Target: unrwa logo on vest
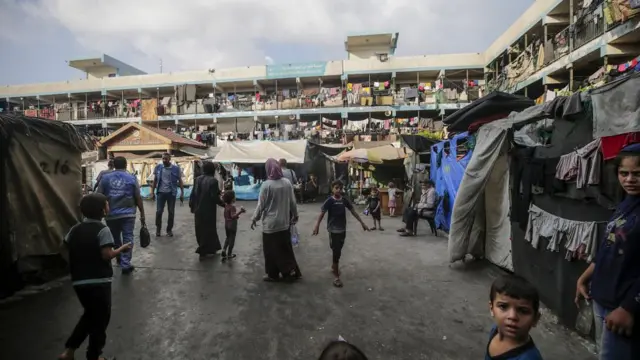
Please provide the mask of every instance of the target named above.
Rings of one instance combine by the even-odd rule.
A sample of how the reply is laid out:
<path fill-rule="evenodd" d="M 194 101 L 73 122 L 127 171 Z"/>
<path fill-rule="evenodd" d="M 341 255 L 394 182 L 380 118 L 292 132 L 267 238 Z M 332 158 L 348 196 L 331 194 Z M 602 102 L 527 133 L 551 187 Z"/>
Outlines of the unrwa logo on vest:
<path fill-rule="evenodd" d="M 126 184 L 124 180 L 120 178 L 116 177 L 115 177 L 110 180 L 110 185 L 112 189 L 122 189 L 124 188 Z"/>

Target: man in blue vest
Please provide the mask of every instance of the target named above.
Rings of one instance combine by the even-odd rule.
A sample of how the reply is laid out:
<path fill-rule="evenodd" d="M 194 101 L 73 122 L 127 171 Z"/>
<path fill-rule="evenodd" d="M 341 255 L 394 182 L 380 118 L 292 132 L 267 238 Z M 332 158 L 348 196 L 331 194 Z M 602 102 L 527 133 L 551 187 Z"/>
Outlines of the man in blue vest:
<path fill-rule="evenodd" d="M 140 211 L 140 221 L 143 226 L 145 223 L 145 214 L 138 181 L 136 177 L 130 173 L 126 171 L 127 162 L 124 157 L 117 157 L 113 160 L 114 170 L 103 175 L 98 186 L 97 192 L 104 194 L 109 199 L 109 213 L 106 217 L 106 222 L 113 236 L 117 248 L 124 244 L 133 244 L 136 213 L 136 206 Z M 118 264 L 121 266 L 123 274 L 129 274 L 135 269 L 131 263 L 132 253 L 132 249 L 122 253 L 118 258 Z"/>
<path fill-rule="evenodd" d="M 154 171 L 154 178 L 151 190 L 151 196 L 153 200 L 156 195 L 157 197 L 156 224 L 156 236 L 161 236 L 162 220 L 163 212 L 166 205 L 168 211 L 167 232 L 167 236 L 173 236 L 172 230 L 174 223 L 174 218 L 177 189 L 180 186 L 180 201 L 184 202 L 184 186 L 182 178 L 182 173 L 180 167 L 171 163 L 171 154 L 165 153 L 162 158 L 162 164 L 157 165 Z"/>

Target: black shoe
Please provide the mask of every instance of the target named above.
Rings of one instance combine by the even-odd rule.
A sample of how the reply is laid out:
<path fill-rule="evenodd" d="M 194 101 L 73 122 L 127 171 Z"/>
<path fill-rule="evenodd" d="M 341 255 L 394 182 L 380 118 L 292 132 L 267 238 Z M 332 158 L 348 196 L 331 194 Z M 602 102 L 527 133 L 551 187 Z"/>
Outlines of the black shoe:
<path fill-rule="evenodd" d="M 156 231 L 156 237 L 161 237 L 161 231 L 157 230 L 159 231 Z"/>
<path fill-rule="evenodd" d="M 122 270 L 122 274 L 124 275 L 128 275 L 132 273 L 135 269 L 135 267 L 133 266 L 131 266 L 127 268 L 123 268 Z"/>
<path fill-rule="evenodd" d="M 167 231 L 167 236 L 169 237 L 173 237 L 173 235 L 172 231 Z"/>

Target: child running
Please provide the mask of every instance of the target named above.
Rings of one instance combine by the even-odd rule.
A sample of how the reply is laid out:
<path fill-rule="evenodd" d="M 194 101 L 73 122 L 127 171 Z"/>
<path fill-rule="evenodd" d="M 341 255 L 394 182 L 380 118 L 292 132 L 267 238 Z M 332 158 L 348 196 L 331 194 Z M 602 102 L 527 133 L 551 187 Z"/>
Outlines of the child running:
<path fill-rule="evenodd" d="M 234 205 L 235 201 L 235 192 L 232 190 L 225 192 L 223 196 L 223 201 L 225 205 L 224 213 L 226 238 L 222 253 L 222 259 L 223 261 L 235 258 L 237 256 L 233 252 L 237 230 L 237 222 L 240 215 L 247 211 L 241 206 L 239 213 Z"/>
<path fill-rule="evenodd" d="M 388 202 L 388 206 L 390 217 L 395 217 L 397 189 L 394 183 L 393 182 L 389 182 L 388 187 L 388 195 L 389 199 Z"/>
<path fill-rule="evenodd" d="M 379 191 L 376 185 L 372 185 L 370 194 L 367 199 L 367 204 L 369 212 L 373 220 L 373 226 L 371 230 L 379 229 L 380 231 L 384 230 L 381 225 L 381 204 Z M 377 223 L 378 227 L 375 227 Z"/>
<path fill-rule="evenodd" d="M 365 231 L 369 230 L 367 226 L 362 220 L 353 207 L 349 200 L 342 196 L 343 183 L 339 180 L 332 182 L 332 196 L 327 199 L 322 206 L 321 211 L 313 231 L 313 235 L 317 235 L 319 231 L 319 227 L 324 215 L 328 212 L 327 227 L 329 234 L 330 244 L 333 254 L 332 272 L 335 278 L 333 284 L 337 287 L 342 287 L 343 284 L 340 278 L 339 262 L 346 237 L 346 210 L 348 209 L 354 217 L 358 220 Z"/>
<path fill-rule="evenodd" d="M 113 273 L 111 260 L 121 253 L 130 249 L 132 244 L 128 243 L 114 250 L 114 239 L 109 229 L 101 220 L 109 211 L 108 199 L 105 195 L 98 193 L 93 193 L 83 197 L 80 204 L 81 211 L 84 217 L 83 222 L 74 225 L 63 239 L 69 254 L 69 265 L 72 284 L 79 300 L 84 310 L 83 314 L 66 343 L 66 350 L 57 358 L 61 360 L 73 360 L 76 351 L 88 336 L 89 340 L 86 355 L 87 360 L 106 360 L 101 356 L 106 340 L 106 330 L 110 321 L 111 309 L 111 284 Z"/>
<path fill-rule="evenodd" d="M 491 330 L 486 352 L 485 360 L 543 360 L 541 355 L 529 334 L 530 330 L 536 325 L 540 317 L 539 308 L 540 303 L 538 291 L 528 281 L 521 277 L 513 275 L 503 275 L 495 280 L 491 287 L 490 294 L 490 312 L 496 323 Z"/>

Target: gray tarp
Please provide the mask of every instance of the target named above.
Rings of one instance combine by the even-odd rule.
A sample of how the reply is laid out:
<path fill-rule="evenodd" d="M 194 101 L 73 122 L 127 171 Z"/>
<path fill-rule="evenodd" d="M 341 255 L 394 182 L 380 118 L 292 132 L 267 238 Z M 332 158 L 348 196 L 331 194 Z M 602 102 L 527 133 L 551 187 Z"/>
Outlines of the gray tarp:
<path fill-rule="evenodd" d="M 82 184 L 81 151 L 64 146 L 62 142 L 55 142 L 34 132 L 29 137 L 17 132 L 13 134 L 9 149 L 5 172 L 8 190 L 8 199 L 11 227 L 15 231 L 13 235 L 16 260 L 28 256 L 51 255 L 60 253 L 63 238 L 66 233 L 80 218 L 79 203 L 82 196 Z"/>
<path fill-rule="evenodd" d="M 640 73 L 638 73 L 603 86 L 592 91 L 591 96 L 593 107 L 593 116 L 594 120 L 593 137 L 598 138 L 605 136 L 610 136 L 640 131 Z"/>
<path fill-rule="evenodd" d="M 462 260 L 468 254 L 480 258 L 485 257 L 491 262 L 501 267 L 512 270 L 511 251 L 511 230 L 509 216 L 509 170 L 508 151 L 510 146 L 508 137 L 510 128 L 518 128 L 546 117 L 542 104 L 527 109 L 519 113 L 513 113 L 506 119 L 500 120 L 484 125 L 479 129 L 473 155 L 467 166 L 454 203 L 448 243 L 450 262 Z"/>

